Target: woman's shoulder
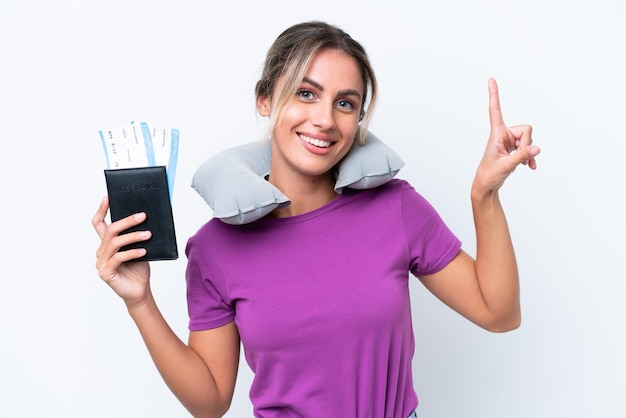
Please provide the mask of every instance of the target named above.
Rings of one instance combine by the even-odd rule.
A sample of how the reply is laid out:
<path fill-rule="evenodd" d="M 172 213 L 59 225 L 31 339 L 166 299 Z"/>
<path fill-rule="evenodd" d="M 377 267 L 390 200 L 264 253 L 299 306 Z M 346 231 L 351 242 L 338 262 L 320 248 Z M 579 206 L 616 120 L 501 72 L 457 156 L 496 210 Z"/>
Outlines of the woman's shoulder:
<path fill-rule="evenodd" d="M 228 234 L 228 231 L 232 229 L 233 225 L 229 225 L 225 223 L 218 218 L 211 218 L 197 229 L 195 233 L 189 238 L 188 242 L 191 244 L 209 242 L 217 242 L 224 234 Z"/>
<path fill-rule="evenodd" d="M 420 193 L 416 189 L 407 179 L 395 178 L 373 189 L 353 190 L 348 192 L 354 196 L 355 203 L 363 207 L 370 207 L 376 209 L 392 210 L 394 207 L 402 212 L 406 210 L 430 210 L 431 205 L 427 199 Z"/>
<path fill-rule="evenodd" d="M 375 211 L 383 210 L 388 211 L 394 208 L 401 209 L 407 200 L 412 201 L 419 201 L 423 199 L 412 186 L 409 181 L 403 179 L 395 178 L 383 184 L 376 187 L 365 189 L 344 189 L 343 195 L 344 203 L 352 207 L 356 205 L 359 209 L 359 214 L 368 209 Z"/>
<path fill-rule="evenodd" d="M 357 195 L 384 195 L 388 197 L 390 195 L 396 195 L 401 196 L 406 192 L 418 194 L 414 188 L 409 181 L 401 178 L 394 178 L 379 186 L 373 188 L 356 190 L 350 189 L 352 194 Z"/>

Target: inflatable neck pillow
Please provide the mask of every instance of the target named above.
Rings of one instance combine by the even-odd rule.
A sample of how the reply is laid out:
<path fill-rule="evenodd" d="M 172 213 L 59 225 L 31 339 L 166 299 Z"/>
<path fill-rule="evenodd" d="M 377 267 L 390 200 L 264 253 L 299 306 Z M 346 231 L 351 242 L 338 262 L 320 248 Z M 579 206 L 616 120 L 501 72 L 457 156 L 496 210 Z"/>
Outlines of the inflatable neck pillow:
<path fill-rule="evenodd" d="M 192 181 L 192 186 L 213 210 L 213 216 L 229 224 L 245 224 L 261 218 L 277 208 L 281 208 L 290 204 L 290 199 L 264 178 L 269 174 L 271 155 L 271 140 L 244 144 L 224 150 L 205 161 L 195 172 Z M 349 152 L 335 168 L 336 181 L 335 190 L 340 195 L 344 187 L 355 189 L 364 189 L 376 187 L 391 180 L 404 165 L 402 159 L 390 148 L 368 131 L 364 145 L 359 145 L 356 141 Z"/>

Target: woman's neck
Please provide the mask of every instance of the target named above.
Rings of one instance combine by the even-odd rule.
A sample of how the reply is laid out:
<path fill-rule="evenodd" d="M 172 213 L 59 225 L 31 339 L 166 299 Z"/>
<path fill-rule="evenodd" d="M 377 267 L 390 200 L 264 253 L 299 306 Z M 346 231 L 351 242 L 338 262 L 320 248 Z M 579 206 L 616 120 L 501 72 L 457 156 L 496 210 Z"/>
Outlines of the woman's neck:
<path fill-rule="evenodd" d="M 333 175 L 329 172 L 321 176 L 313 177 L 304 176 L 302 177 L 295 175 L 289 179 L 272 177 L 271 172 L 268 180 L 290 199 L 291 204 L 284 208 L 274 210 L 272 213 L 274 217 L 286 217 L 298 215 L 317 209 L 327 204 L 338 196 L 334 189 L 335 180 Z"/>

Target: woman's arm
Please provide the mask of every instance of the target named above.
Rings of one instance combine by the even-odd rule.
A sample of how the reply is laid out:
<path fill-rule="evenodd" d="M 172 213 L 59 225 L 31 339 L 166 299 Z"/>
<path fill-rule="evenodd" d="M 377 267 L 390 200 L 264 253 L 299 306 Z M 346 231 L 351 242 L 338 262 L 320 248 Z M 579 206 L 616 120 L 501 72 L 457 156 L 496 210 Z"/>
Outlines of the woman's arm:
<path fill-rule="evenodd" d="M 234 321 L 218 328 L 190 333 L 188 345 L 184 344 L 172 331 L 162 316 L 151 295 L 144 305 L 132 307 L 128 309 L 140 332 L 155 364 L 164 380 L 172 392 L 194 417 L 222 417 L 229 408 L 233 396 L 239 361 L 240 338 Z"/>
<path fill-rule="evenodd" d="M 473 322 L 490 331 L 501 332 L 517 328 L 521 321 L 518 271 L 513 247 L 505 215 L 499 197 L 498 191 L 506 179 L 520 164 L 527 165 L 532 169 L 536 168 L 535 157 L 540 151 L 538 147 L 532 145 L 532 127 L 526 125 L 507 128 L 503 120 L 500 107 L 497 84 L 494 79 L 489 79 L 489 108 L 491 131 L 485 153 L 477 170 L 471 193 L 473 214 L 476 231 L 477 251 L 475 260 L 462 251 L 443 269 L 437 273 L 420 278 L 426 287 L 446 304 Z"/>
<path fill-rule="evenodd" d="M 239 360 L 240 339 L 237 329 L 233 322 L 219 328 L 198 332 L 191 332 L 188 345 L 182 342 L 169 326 L 161 314 L 151 293 L 149 284 L 150 268 L 148 262 L 131 262 L 145 254 L 145 249 L 120 250 L 124 245 L 149 239 L 151 233 L 144 231 L 134 232 L 120 235 L 121 232 L 133 226 L 141 224 L 145 218 L 145 214 L 137 214 L 107 225 L 105 218 L 108 208 L 108 201 L 105 197 L 91 222 L 102 241 L 96 253 L 97 258 L 96 265 L 100 277 L 123 299 L 132 318 L 136 324 L 157 368 L 168 386 L 185 407 L 196 417 L 221 417 L 229 407 L 233 395 Z"/>

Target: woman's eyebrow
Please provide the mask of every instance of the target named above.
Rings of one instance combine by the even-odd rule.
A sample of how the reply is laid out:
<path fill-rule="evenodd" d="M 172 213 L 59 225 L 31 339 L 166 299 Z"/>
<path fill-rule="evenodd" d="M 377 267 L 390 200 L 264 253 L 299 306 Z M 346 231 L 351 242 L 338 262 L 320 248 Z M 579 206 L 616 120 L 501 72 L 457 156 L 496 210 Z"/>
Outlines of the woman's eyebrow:
<path fill-rule="evenodd" d="M 361 98 L 361 94 L 358 90 L 354 89 L 345 89 L 347 90 L 342 90 L 338 92 L 338 96 L 344 96 L 348 95 L 355 96 L 360 100 Z M 321 91 L 324 91 L 324 87 L 315 81 L 307 77 L 303 77 L 303 82 L 310 84 L 316 88 Z"/>
<path fill-rule="evenodd" d="M 303 77 L 303 82 L 310 84 L 316 88 L 321 91 L 324 91 L 324 87 L 322 86 L 318 83 L 311 79 L 307 77 Z"/>

